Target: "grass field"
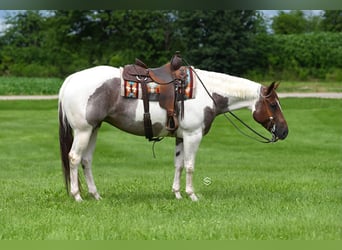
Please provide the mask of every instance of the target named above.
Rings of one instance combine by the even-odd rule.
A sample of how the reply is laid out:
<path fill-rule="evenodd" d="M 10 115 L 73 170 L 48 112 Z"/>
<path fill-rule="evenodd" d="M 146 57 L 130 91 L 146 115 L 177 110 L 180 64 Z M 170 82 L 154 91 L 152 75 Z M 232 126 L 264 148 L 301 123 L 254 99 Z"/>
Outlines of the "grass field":
<path fill-rule="evenodd" d="M 24 77 L 0 77 L 0 95 L 54 95 L 58 93 L 60 87 L 64 80 L 57 78 L 46 78 Z"/>
<path fill-rule="evenodd" d="M 55 78 L 47 78 L 13 77 L 0 77 L 0 95 L 56 95 L 58 92 L 60 87 L 63 82 L 63 79 Z M 299 82 L 285 82 L 281 81 L 280 89 L 279 87 L 278 92 L 342 92 L 342 86 L 341 82 L 327 82 L 323 81 Z M 269 85 L 272 81 L 272 80 L 261 82 L 265 85 Z"/>
<path fill-rule="evenodd" d="M 260 144 L 243 137 L 222 117 L 218 117 L 209 133 L 202 142 L 197 159 L 194 184 L 200 201 L 196 203 L 190 201 L 183 192 L 184 200 L 176 201 L 171 191 L 173 175 L 173 138 L 168 138 L 155 145 L 157 158 L 153 160 L 151 146 L 144 138 L 130 135 L 104 124 L 100 131 L 94 162 L 94 177 L 103 200 L 98 202 L 86 195 L 84 203 L 78 204 L 66 195 L 59 161 L 57 107 L 56 101 L 0 101 L 0 162 L 1 166 L 0 185 L 0 239 L 342 239 L 342 233 L 342 139 L 342 100 L 300 99 L 283 99 L 282 104 L 290 131 L 287 139 L 273 144 Z M 245 120 L 259 128 L 251 119 L 248 111 L 242 110 L 236 113 Z"/>

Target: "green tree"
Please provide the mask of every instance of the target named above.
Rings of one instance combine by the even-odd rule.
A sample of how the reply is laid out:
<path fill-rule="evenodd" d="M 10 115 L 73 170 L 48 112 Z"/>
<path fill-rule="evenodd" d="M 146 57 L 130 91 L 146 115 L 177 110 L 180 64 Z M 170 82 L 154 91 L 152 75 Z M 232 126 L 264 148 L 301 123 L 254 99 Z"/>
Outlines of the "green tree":
<path fill-rule="evenodd" d="M 16 15 L 12 17 L 8 17 L 6 21 L 9 27 L 0 39 L 1 49 L 0 55 L 1 61 L 0 69 L 5 72 L 19 74 L 27 74 L 29 75 L 36 71 L 43 73 L 44 69 L 43 65 L 45 60 L 48 56 L 44 48 L 45 44 L 45 35 L 44 31 L 45 27 L 45 18 L 41 11 L 26 11 L 24 12 L 20 12 Z"/>
<path fill-rule="evenodd" d="M 179 27 L 180 40 L 182 41 L 183 54 L 188 58 L 190 63 L 199 67 L 210 70 L 240 75 L 246 72 L 251 66 L 249 60 L 252 54 L 249 48 L 253 48 L 253 39 L 255 34 L 260 31 L 260 22 L 258 14 L 256 11 L 209 10 L 209 11 L 196 10 L 194 11 L 178 11 L 177 27 Z"/>
<path fill-rule="evenodd" d="M 321 26 L 322 18 L 321 16 L 317 15 L 312 15 L 314 16 L 310 16 L 307 18 L 308 24 L 308 29 L 307 27 L 308 32 L 321 32 L 322 30 Z"/>
<path fill-rule="evenodd" d="M 287 13 L 283 11 L 279 11 L 277 16 L 273 17 L 272 28 L 275 34 L 298 34 L 307 32 L 308 22 L 305 17 L 303 11 L 299 10 L 295 10 L 288 13 Z"/>
<path fill-rule="evenodd" d="M 137 57 L 145 61 L 148 65 L 152 65 L 156 66 L 170 59 L 174 46 L 174 37 L 175 33 L 174 20 L 175 17 L 172 11 L 164 11 L 156 10 L 158 11 L 127 10 L 125 11 L 115 11 L 114 16 L 115 19 L 116 33 L 113 38 L 120 42 L 117 46 L 112 49 L 116 52 L 113 56 L 118 57 L 122 57 L 123 62 L 128 63 L 132 62 L 136 56 Z"/>
<path fill-rule="evenodd" d="M 2 62 L 8 62 L 11 74 L 21 72 L 13 69 L 14 60 L 23 67 L 34 64 L 61 76 L 90 66 L 102 64 L 110 64 L 116 66 L 132 63 L 137 56 L 152 67 L 159 66 L 169 60 L 174 52 L 179 50 L 192 64 L 206 69 L 237 74 L 242 74 L 250 69 L 256 63 L 255 54 L 255 35 L 266 31 L 261 18 L 257 11 L 179 11 L 157 10 L 153 11 L 137 10 L 90 10 L 84 11 L 70 10 L 66 11 L 59 10 L 55 11 L 26 11 L 12 17 L 8 22 L 11 26 L 0 39 L 1 48 Z M 40 69 L 34 73 L 41 74 L 45 71 Z"/>
<path fill-rule="evenodd" d="M 324 31 L 333 32 L 342 32 L 342 10 L 326 10 L 323 15 L 322 28 Z"/>

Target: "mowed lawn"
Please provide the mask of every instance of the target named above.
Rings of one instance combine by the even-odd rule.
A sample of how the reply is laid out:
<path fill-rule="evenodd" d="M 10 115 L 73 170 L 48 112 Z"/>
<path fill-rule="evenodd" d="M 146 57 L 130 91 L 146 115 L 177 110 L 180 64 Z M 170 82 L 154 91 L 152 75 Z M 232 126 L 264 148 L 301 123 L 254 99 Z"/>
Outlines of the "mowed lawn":
<path fill-rule="evenodd" d="M 137 137 L 103 124 L 99 134 L 93 169 L 96 183 L 103 199 L 97 202 L 84 192 L 84 202 L 80 204 L 75 202 L 66 194 L 59 157 L 57 109 L 57 101 L 0 101 L 0 239 L 341 239 L 342 231 L 342 100 L 302 99 L 282 99 L 282 106 L 289 125 L 289 135 L 287 139 L 273 144 L 262 144 L 243 137 L 221 116 L 217 118 L 209 134 L 204 138 L 197 156 L 194 185 L 200 202 L 191 202 L 184 192 L 184 175 L 183 180 L 183 200 L 176 200 L 171 190 L 174 169 L 173 164 L 174 138 L 167 138 L 155 145 L 156 159 L 152 156 L 151 144 L 142 137 Z M 253 122 L 249 111 L 242 110 L 235 113 L 259 130 L 264 131 L 259 125 Z"/>

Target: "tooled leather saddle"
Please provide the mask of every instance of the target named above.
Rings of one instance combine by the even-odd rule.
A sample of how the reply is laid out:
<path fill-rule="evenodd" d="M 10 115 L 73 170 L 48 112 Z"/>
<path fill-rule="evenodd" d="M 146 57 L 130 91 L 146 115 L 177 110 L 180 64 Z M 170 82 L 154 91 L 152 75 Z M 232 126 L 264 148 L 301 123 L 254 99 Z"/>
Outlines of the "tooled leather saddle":
<path fill-rule="evenodd" d="M 144 105 L 144 121 L 145 137 L 151 141 L 159 139 L 154 138 L 152 128 L 151 119 L 149 111 L 149 102 L 147 88 L 147 83 L 154 82 L 160 85 L 159 105 L 167 111 L 166 129 L 172 133 L 176 131 L 179 125 L 178 116 L 177 99 L 181 101 L 181 114 L 184 115 L 184 101 L 183 97 L 184 91 L 184 85 L 187 74 L 185 69 L 182 65 L 182 59 L 178 51 L 175 54 L 167 64 L 157 68 L 148 68 L 145 63 L 138 59 L 136 59 L 135 64 L 127 65 L 124 67 L 122 76 L 124 80 L 139 82 L 141 85 L 142 93 L 142 97 Z"/>

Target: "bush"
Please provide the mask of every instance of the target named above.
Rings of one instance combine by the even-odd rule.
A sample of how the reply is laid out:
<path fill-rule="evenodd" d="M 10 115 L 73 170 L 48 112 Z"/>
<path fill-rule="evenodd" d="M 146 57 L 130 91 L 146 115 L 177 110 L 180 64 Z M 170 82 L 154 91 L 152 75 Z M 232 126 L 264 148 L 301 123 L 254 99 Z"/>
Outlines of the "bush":
<path fill-rule="evenodd" d="M 325 79 L 328 81 L 338 81 L 342 82 L 342 69 L 340 68 L 335 68 L 326 73 Z"/>
<path fill-rule="evenodd" d="M 269 72 L 270 76 L 277 75 L 290 80 L 326 79 L 328 77 L 332 80 L 338 80 L 334 78 L 334 76 L 339 77 L 335 69 L 342 67 L 342 44 L 341 46 L 342 37 L 342 33 L 310 33 L 306 34 L 276 35 L 273 35 L 272 44 L 272 50 L 268 52 Z"/>
<path fill-rule="evenodd" d="M 17 76 L 38 77 L 52 77 L 58 75 L 58 70 L 56 66 L 49 65 L 29 64 L 13 64 L 9 66 L 7 70 L 9 75 Z"/>

